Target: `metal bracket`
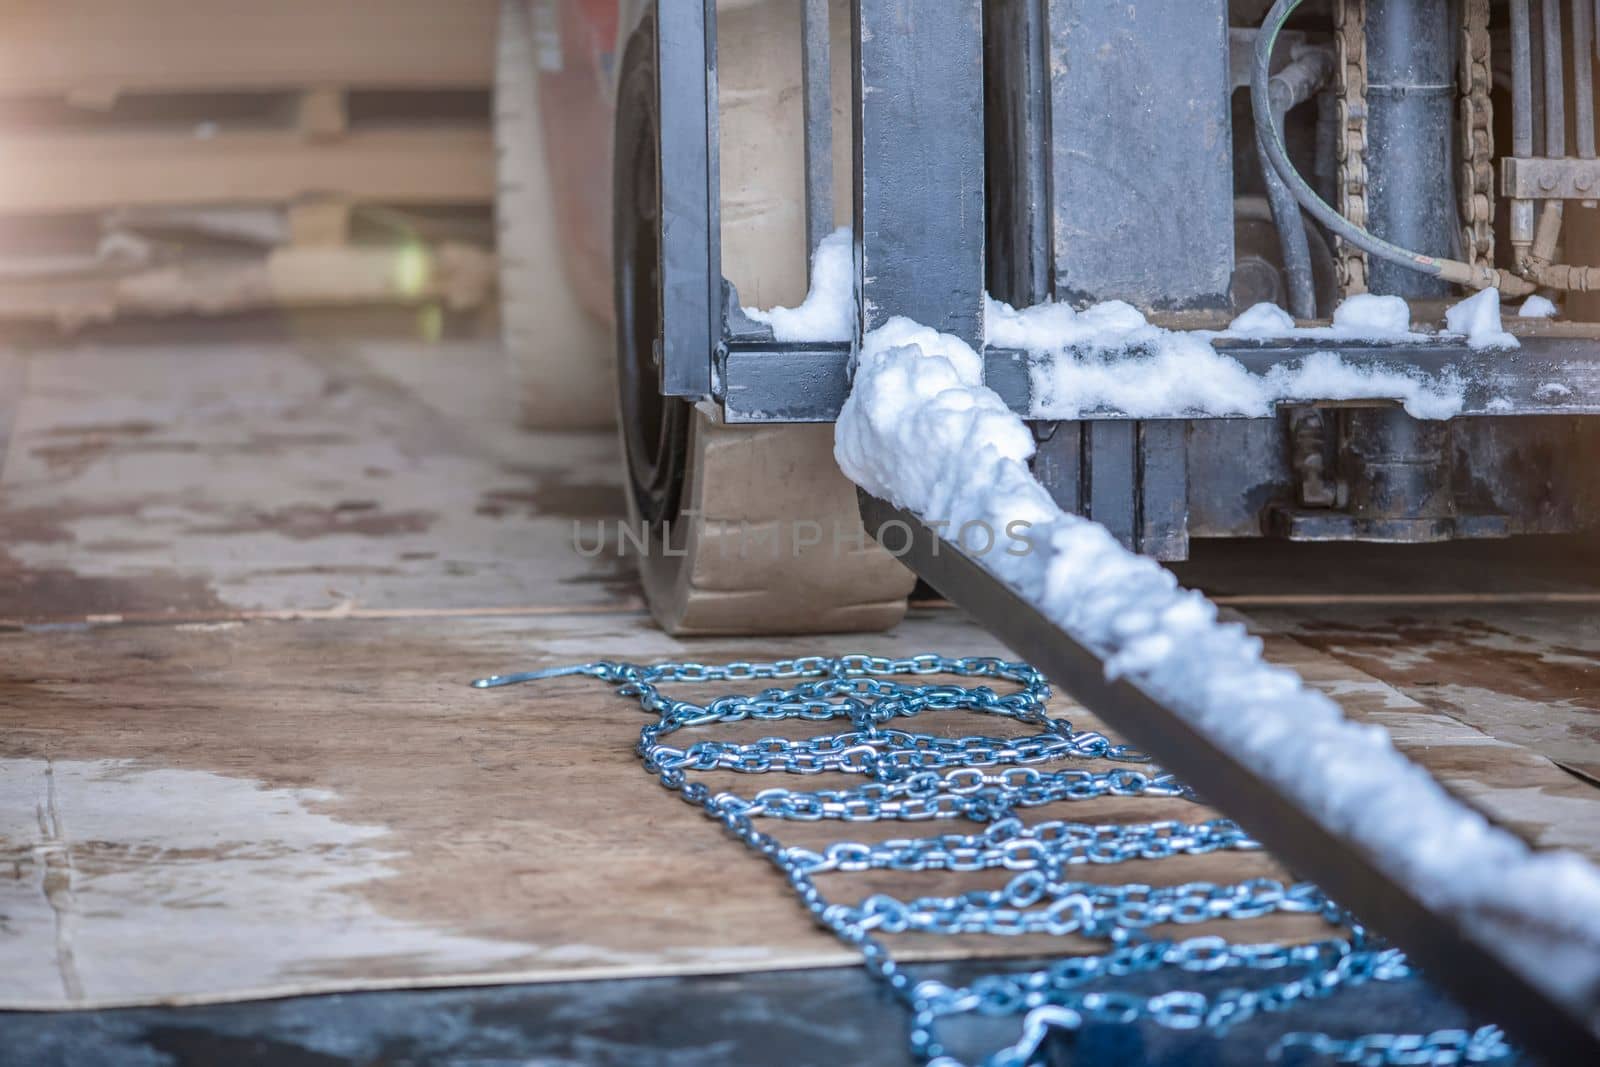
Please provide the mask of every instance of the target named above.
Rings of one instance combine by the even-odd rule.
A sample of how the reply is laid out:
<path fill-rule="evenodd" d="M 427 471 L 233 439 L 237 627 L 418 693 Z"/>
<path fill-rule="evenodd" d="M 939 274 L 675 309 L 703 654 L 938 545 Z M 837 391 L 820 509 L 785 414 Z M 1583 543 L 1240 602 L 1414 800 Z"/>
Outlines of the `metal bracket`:
<path fill-rule="evenodd" d="M 1218 341 L 1215 349 L 1238 361 L 1252 374 L 1265 378 L 1281 367 L 1293 367 L 1314 352 L 1337 352 L 1350 367 L 1454 379 L 1464 398 L 1458 417 L 1525 415 L 1600 415 L 1600 344 L 1584 338 L 1524 337 L 1516 351 L 1475 350 L 1458 341 L 1393 344 L 1362 343 Z M 849 345 L 794 345 L 737 343 L 729 345 L 724 396 L 728 422 L 834 422 L 849 391 Z M 1034 365 L 1054 357 L 991 348 L 984 350 L 985 380 L 1019 416 L 1031 417 L 1031 375 Z M 1078 414 L 1084 420 L 1128 419 L 1126 412 L 1096 407 Z M 1285 397 L 1284 404 L 1330 401 L 1326 396 Z M 1349 402 L 1369 406 L 1397 399 L 1376 396 Z M 1205 413 L 1176 413 L 1178 419 L 1205 419 Z"/>
<path fill-rule="evenodd" d="M 1162 561 L 1187 559 L 1189 546 L 1188 521 L 1187 420 L 1102 420 L 1035 423 L 1038 448 L 1033 461 L 1033 472 L 1064 511 L 1089 517 L 1105 526 L 1126 548 Z M 1041 437 L 1037 428 L 1047 426 L 1052 429 Z"/>
<path fill-rule="evenodd" d="M 1508 156 L 1501 159 L 1501 182 L 1503 195 L 1515 199 L 1548 199 L 1581 200 L 1600 197 L 1600 159 L 1572 158 L 1519 158 Z"/>

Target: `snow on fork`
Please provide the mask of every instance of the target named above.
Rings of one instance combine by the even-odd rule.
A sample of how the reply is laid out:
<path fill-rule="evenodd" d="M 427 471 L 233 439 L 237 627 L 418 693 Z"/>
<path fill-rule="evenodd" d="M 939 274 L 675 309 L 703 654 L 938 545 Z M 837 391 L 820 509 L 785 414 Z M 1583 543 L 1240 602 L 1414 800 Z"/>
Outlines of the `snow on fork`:
<path fill-rule="evenodd" d="M 1102 657 L 1109 677 L 1129 677 L 1339 835 L 1360 845 L 1435 912 L 1532 916 L 1600 950 L 1600 872 L 1576 854 L 1534 850 L 1448 794 L 1428 773 L 1398 753 L 1384 729 L 1347 721 L 1334 701 L 1306 687 L 1295 672 L 1263 662 L 1261 643 L 1239 625 L 1219 622 L 1215 606 L 1151 560 L 1126 551 L 1101 525 L 1062 512 L 1026 467 L 1035 443 L 1027 427 L 982 380 L 982 360 L 966 342 L 896 318 L 864 338 L 850 395 L 836 425 L 835 455 L 843 471 L 866 491 L 951 530 L 979 522 L 991 530 L 1024 531 L 1030 551 L 990 551 L 975 561 Z"/>

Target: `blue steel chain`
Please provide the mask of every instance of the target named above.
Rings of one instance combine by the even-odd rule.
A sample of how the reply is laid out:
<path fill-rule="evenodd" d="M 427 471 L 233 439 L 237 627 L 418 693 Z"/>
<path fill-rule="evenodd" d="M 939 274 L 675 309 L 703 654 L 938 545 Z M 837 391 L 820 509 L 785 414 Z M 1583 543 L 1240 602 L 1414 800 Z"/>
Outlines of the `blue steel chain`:
<path fill-rule="evenodd" d="M 1195 798 L 1173 775 L 1120 766 L 1107 770 L 1041 766 L 1066 761 L 1148 764 L 1146 755 L 1046 713 L 1051 688 L 1028 663 L 924 654 L 901 659 L 856 654 L 769 662 L 635 664 L 607 661 L 480 679 L 473 686 L 486 688 L 567 675 L 588 675 L 610 683 L 656 719 L 641 730 L 636 750 L 647 772 L 776 866 L 815 921 L 860 952 L 870 973 L 889 987 L 911 1012 L 910 1051 L 932 1067 L 960 1067 L 937 1036 L 940 1020 L 968 1013 L 1023 1016 L 1021 1037 L 983 1061 L 989 1067 L 1020 1067 L 1037 1062 L 1050 1033 L 1101 1021 L 1222 1032 L 1246 1019 L 1366 983 L 1402 981 L 1413 974 L 1403 955 L 1366 930 L 1312 885 L 1257 878 L 1232 884 L 1112 885 L 1070 879 L 1072 866 L 1260 848 L 1235 823 L 1224 819 L 1093 825 L 1056 820 L 1024 824 L 1020 811 L 1044 804 L 1110 795 Z M 896 962 L 878 935 L 908 931 L 947 934 L 1073 934 L 1107 943 L 1101 954 L 1066 957 L 1041 970 L 987 975 L 961 987 L 913 977 Z M 1271 1050 L 1274 1059 L 1292 1048 L 1333 1062 L 1369 1065 L 1482 1063 L 1512 1055 L 1497 1027 L 1418 1034 L 1371 1034 L 1345 1040 L 1318 1033 L 1290 1033 Z M 1003 889 L 904 900 L 881 892 L 850 905 L 827 901 L 812 879 L 815 874 L 875 870 L 996 870 L 1013 872 Z M 818 850 L 785 846 L 755 820 L 956 820 L 982 824 L 980 830 L 866 843 L 841 840 Z M 1147 933 L 1152 926 L 1256 918 L 1273 912 L 1317 914 L 1339 934 L 1307 944 L 1236 944 L 1216 935 L 1166 940 Z M 1262 972 L 1261 985 L 1213 994 L 1176 990 L 1154 995 L 1094 990 L 1097 980 L 1166 969 L 1186 973 Z M 707 740 L 667 743 L 679 730 L 745 721 L 849 722 L 848 731 L 801 739 L 768 737 L 749 744 Z M 833 771 L 867 779 L 846 789 L 762 789 L 750 797 L 714 791 L 690 775 L 710 771 L 812 775 Z M 977 735 L 949 738 L 908 731 L 898 725 L 925 712 L 953 710 L 995 716 L 1038 729 L 1022 737 Z M 664 683 L 773 682 L 753 696 L 730 695 L 701 704 L 665 695 Z M 937 675 L 975 679 L 976 685 L 906 683 L 897 678 Z M 998 693 L 990 683 L 1010 683 L 1015 691 Z"/>

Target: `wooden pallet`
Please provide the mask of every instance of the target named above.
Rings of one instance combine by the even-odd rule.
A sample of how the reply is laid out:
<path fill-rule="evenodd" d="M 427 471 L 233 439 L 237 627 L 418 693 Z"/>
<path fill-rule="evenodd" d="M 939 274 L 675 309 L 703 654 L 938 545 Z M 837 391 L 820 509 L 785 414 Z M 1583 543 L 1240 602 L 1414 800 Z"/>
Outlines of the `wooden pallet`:
<path fill-rule="evenodd" d="M 231 310 L 265 303 L 481 300 L 494 271 L 485 249 L 460 246 L 432 258 L 421 282 L 403 259 L 416 249 L 376 251 L 347 244 L 355 205 L 484 210 L 495 198 L 490 111 L 496 12 L 495 0 L 173 0 L 65 0 L 8 11 L 6 32 L 0 36 L 0 224 L 26 219 L 80 219 L 121 212 L 202 207 L 269 207 L 284 214 L 284 245 L 258 259 L 187 272 L 167 261 L 146 272 L 53 271 L 44 279 L 13 268 L 0 301 L 0 318 L 51 318 L 69 324 L 133 310 Z"/>

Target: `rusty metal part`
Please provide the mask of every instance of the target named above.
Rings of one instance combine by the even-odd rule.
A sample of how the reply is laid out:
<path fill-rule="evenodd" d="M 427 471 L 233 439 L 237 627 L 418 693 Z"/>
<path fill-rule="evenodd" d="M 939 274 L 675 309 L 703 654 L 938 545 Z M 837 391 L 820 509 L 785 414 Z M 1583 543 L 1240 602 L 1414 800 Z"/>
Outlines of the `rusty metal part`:
<path fill-rule="evenodd" d="M 1289 422 L 1291 463 L 1297 477 L 1296 492 L 1301 507 L 1324 508 L 1342 507 L 1347 503 L 1348 487 L 1330 469 L 1331 437 L 1327 420 L 1319 408 L 1310 405 L 1292 408 Z"/>
<path fill-rule="evenodd" d="M 1593 38 L 1593 19 L 1586 2 L 1572 4 L 1574 62 L 1584 69 L 1574 77 L 1585 101 L 1577 109 L 1578 158 L 1567 158 L 1562 100 L 1559 0 L 1548 0 L 1542 9 L 1543 49 L 1534 49 L 1533 18 L 1527 0 L 1512 0 L 1509 6 L 1513 75 L 1513 152 L 1501 162 L 1502 192 L 1509 198 L 1514 270 L 1524 285 L 1575 291 L 1600 290 L 1600 268 L 1554 263 L 1566 199 L 1593 204 L 1600 189 L 1600 165 L 1594 158 L 1594 134 L 1588 70 Z M 1542 156 L 1534 155 L 1538 96 L 1534 91 L 1542 55 L 1546 128 Z M 1534 202 L 1542 204 L 1534 225 Z"/>
<path fill-rule="evenodd" d="M 1565 291 L 1588 291 L 1600 289 L 1600 267 L 1568 265 L 1553 262 L 1563 220 L 1565 202 L 1562 198 L 1543 201 L 1532 247 L 1517 265 L 1518 274 L 1533 284 Z"/>
<path fill-rule="evenodd" d="M 1367 181 L 1365 165 L 1366 133 L 1366 43 L 1365 30 L 1366 0 L 1335 0 L 1333 8 L 1337 60 L 1335 74 L 1337 94 L 1337 184 L 1339 213 L 1356 226 L 1365 230 L 1367 223 Z M 1351 243 L 1338 239 L 1336 247 L 1340 286 L 1345 296 L 1365 292 L 1367 288 L 1367 254 Z"/>

